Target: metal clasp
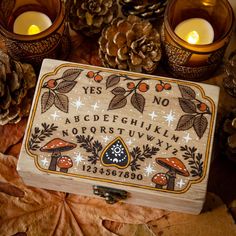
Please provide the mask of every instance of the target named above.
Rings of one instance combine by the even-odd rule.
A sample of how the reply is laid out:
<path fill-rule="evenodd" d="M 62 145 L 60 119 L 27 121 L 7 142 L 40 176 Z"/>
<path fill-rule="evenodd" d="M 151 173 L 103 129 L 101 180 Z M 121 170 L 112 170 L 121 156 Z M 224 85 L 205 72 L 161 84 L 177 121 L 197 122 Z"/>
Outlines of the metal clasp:
<path fill-rule="evenodd" d="M 97 195 L 106 199 L 104 200 L 109 204 L 113 204 L 121 200 L 123 200 L 127 198 L 128 197 L 128 193 L 124 190 L 121 190 L 107 187 L 99 186 L 94 185 L 93 187 L 93 191 L 94 195 Z"/>

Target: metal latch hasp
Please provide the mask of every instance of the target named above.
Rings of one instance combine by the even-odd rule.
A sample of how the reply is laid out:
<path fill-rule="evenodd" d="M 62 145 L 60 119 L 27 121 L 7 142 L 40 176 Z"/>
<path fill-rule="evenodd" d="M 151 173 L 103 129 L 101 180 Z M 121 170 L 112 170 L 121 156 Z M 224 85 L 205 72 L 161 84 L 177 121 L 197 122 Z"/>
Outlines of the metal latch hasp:
<path fill-rule="evenodd" d="M 94 195 L 97 195 L 106 199 L 104 200 L 109 204 L 113 204 L 121 200 L 127 199 L 128 195 L 127 191 L 106 187 L 94 185 L 93 187 L 93 191 Z"/>

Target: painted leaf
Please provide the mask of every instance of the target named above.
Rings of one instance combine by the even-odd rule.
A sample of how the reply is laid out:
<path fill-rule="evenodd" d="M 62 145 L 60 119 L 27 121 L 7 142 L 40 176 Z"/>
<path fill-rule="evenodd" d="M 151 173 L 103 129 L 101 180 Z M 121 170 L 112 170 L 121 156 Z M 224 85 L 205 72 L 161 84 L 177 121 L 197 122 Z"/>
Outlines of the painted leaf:
<path fill-rule="evenodd" d="M 120 76 L 118 75 L 112 75 L 108 76 L 108 77 L 106 81 L 106 88 L 109 88 L 116 85 L 120 82 Z"/>
<path fill-rule="evenodd" d="M 179 103 L 182 109 L 185 113 L 195 113 L 196 111 L 196 106 L 191 100 L 183 98 L 179 98 Z"/>
<path fill-rule="evenodd" d="M 71 91 L 73 89 L 77 82 L 73 81 L 63 81 L 59 83 L 55 90 L 60 93 L 67 93 Z"/>
<path fill-rule="evenodd" d="M 195 99 L 196 95 L 195 91 L 191 88 L 187 86 L 182 85 L 178 85 L 181 93 L 182 97 L 186 99 Z"/>
<path fill-rule="evenodd" d="M 143 113 L 145 105 L 145 98 L 143 97 L 144 96 L 138 93 L 134 93 L 131 98 L 131 103 L 134 107 L 135 108 L 140 112 Z"/>
<path fill-rule="evenodd" d="M 108 110 L 112 110 L 117 109 L 124 107 L 127 103 L 127 98 L 123 95 L 117 95 L 115 96 L 114 96 L 109 105 L 109 106 Z"/>
<path fill-rule="evenodd" d="M 120 87 L 118 87 L 114 88 L 111 92 L 113 93 L 111 94 L 118 95 L 123 95 L 127 92 L 126 91 L 124 88 Z"/>
<path fill-rule="evenodd" d="M 67 96 L 62 94 L 55 94 L 55 106 L 60 110 L 66 113 L 68 113 L 68 109 L 69 101 Z"/>
<path fill-rule="evenodd" d="M 53 93 L 49 91 L 47 92 L 46 92 L 42 95 L 41 100 L 41 107 L 42 113 L 46 112 L 54 103 L 55 101 L 55 97 Z"/>
<path fill-rule="evenodd" d="M 181 116 L 178 122 L 176 130 L 179 131 L 184 131 L 189 129 L 193 126 L 195 115 L 192 115 L 189 114 Z"/>
<path fill-rule="evenodd" d="M 73 81 L 80 75 L 83 70 L 79 69 L 69 69 L 65 71 L 61 77 L 61 79 L 65 80 L 66 81 Z"/>
<path fill-rule="evenodd" d="M 203 138 L 202 137 L 204 134 L 206 130 L 208 125 L 208 121 L 206 117 L 202 115 L 195 117 L 193 127 L 194 125 L 194 129 L 199 138 Z"/>

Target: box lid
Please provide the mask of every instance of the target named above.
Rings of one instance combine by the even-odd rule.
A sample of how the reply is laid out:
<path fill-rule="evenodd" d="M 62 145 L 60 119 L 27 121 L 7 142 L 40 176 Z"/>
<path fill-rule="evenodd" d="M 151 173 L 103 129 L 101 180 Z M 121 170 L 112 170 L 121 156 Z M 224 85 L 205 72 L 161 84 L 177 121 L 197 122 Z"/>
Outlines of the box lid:
<path fill-rule="evenodd" d="M 27 172 L 57 177 L 64 177 L 78 181 L 113 186 L 123 189 L 142 191 L 167 196 L 203 201 L 205 194 L 211 155 L 219 92 L 219 88 L 215 86 L 155 76 L 72 63 L 46 59 L 43 63 L 38 82 L 18 165 L 18 169 L 23 178 L 27 182 L 23 173 Z M 41 183 L 42 188 L 47 183 Z M 59 187 L 64 191 L 63 187 Z"/>

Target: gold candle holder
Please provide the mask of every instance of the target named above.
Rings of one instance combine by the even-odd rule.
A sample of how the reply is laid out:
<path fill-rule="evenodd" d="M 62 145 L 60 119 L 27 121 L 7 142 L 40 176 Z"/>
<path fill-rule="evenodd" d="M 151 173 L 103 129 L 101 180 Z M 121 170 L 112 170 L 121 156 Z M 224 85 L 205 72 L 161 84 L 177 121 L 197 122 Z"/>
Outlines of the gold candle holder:
<path fill-rule="evenodd" d="M 56 58 L 65 59 L 69 51 L 69 37 L 67 25 L 65 22 L 65 8 L 64 3 L 60 0 L 16 0 L 12 1 L 6 0 L 2 0 L 0 4 L 0 32 L 5 42 L 8 52 L 12 58 L 29 63 L 38 68 L 44 58 Z M 32 24 L 29 27 L 28 23 Z"/>
<path fill-rule="evenodd" d="M 189 80 L 203 80 L 210 76 L 216 69 L 221 62 L 226 48 L 230 40 L 234 19 L 234 14 L 230 3 L 226 0 L 171 0 L 166 8 L 161 36 L 164 49 L 164 57 L 166 65 L 171 74 L 172 74 L 176 77 Z M 183 22 L 193 18 L 201 19 L 213 27 L 213 42 L 205 44 L 196 44 L 196 42 L 189 41 L 179 36 L 175 33 L 176 27 Z M 212 33 L 209 25 L 204 33 L 197 37 L 207 37 Z M 193 26 L 193 32 L 195 33 Z"/>

